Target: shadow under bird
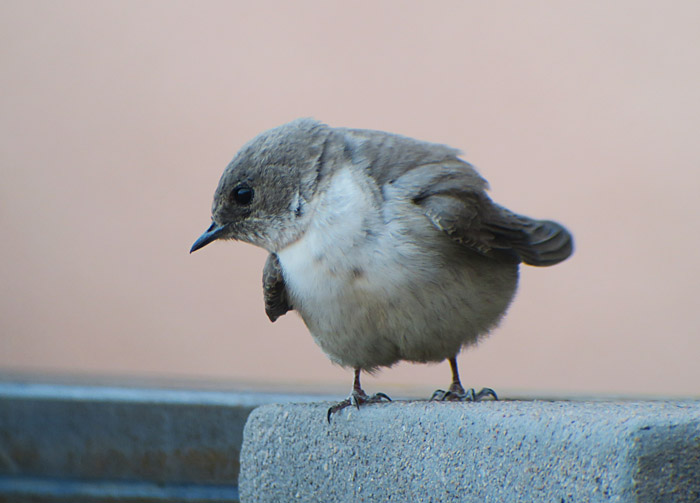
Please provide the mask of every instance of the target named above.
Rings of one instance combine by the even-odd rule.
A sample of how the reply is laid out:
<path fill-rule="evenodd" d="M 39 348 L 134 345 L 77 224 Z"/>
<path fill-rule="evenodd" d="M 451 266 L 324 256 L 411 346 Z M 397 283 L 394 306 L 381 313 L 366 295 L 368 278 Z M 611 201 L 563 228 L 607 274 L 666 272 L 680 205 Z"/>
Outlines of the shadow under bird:
<path fill-rule="evenodd" d="M 460 382 L 456 358 L 462 347 L 474 344 L 496 326 L 506 311 L 517 289 L 519 263 L 548 267 L 569 258 L 574 247 L 570 233 L 558 223 L 518 215 L 494 203 L 486 194 L 487 182 L 452 148 L 379 131 L 331 127 L 311 119 L 300 119 L 262 133 L 245 145 L 226 168 L 214 195 L 211 226 L 192 244 L 191 253 L 218 239 L 236 239 L 261 247 L 270 253 L 263 271 L 265 311 L 272 322 L 292 309 L 298 311 L 314 339 L 333 362 L 355 370 L 352 395 L 329 409 L 328 418 L 342 408 L 390 399 L 381 392 L 369 397 L 360 386 L 360 372 L 390 366 L 402 360 L 414 362 L 437 362 L 449 359 L 453 380 L 447 391 L 437 390 L 432 398 L 442 400 L 476 400 L 496 394 L 490 389 L 465 391 Z"/>

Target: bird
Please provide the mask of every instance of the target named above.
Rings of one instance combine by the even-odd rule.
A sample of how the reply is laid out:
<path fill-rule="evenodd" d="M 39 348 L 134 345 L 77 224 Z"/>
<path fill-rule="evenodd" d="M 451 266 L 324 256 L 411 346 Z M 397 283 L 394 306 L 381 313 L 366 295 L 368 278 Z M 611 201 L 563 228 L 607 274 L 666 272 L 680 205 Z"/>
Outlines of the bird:
<path fill-rule="evenodd" d="M 327 418 L 346 407 L 391 400 L 384 392 L 368 396 L 360 384 L 360 372 L 372 373 L 401 361 L 420 363 L 449 361 L 453 379 L 447 391 L 437 390 L 431 399 L 474 401 L 497 396 L 491 388 L 465 390 L 460 380 L 456 357 L 463 348 L 475 345 L 500 323 L 516 292 L 520 264 L 549 267 L 568 258 L 573 252 L 573 235 L 559 223 L 519 215 L 490 200 L 487 181 L 451 147 L 382 131 L 332 127 L 311 118 L 301 118 L 263 132 L 244 145 L 223 172 L 213 198 L 210 227 L 192 244 L 190 254 L 216 240 L 238 240 L 263 248 L 269 252 L 263 271 L 264 306 L 271 323 L 293 309 L 299 314 L 313 338 L 331 361 L 355 372 L 350 396 L 329 408 Z"/>

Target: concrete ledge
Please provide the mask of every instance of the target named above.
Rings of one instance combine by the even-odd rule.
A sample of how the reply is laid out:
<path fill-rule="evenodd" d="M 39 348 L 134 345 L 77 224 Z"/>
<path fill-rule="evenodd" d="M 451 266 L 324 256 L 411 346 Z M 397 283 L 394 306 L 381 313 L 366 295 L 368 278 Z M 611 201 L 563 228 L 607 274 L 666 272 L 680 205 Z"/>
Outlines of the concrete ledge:
<path fill-rule="evenodd" d="M 504 401 L 500 402 L 462 403 L 398 402 L 367 406 L 359 410 L 347 409 L 336 415 L 330 425 L 325 421 L 329 403 L 265 405 L 251 412 L 245 427 L 239 486 L 242 502 L 317 501 L 362 501 L 567 502 L 700 502 L 700 402 L 588 402 Z"/>

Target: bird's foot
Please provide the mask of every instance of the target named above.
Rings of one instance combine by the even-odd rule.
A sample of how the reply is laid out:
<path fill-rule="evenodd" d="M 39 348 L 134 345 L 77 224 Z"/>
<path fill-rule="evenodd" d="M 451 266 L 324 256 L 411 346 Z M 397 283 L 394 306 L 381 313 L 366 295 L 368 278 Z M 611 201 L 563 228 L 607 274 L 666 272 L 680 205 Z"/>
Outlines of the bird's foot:
<path fill-rule="evenodd" d="M 361 390 L 353 390 L 349 397 L 342 401 L 328 408 L 327 419 L 330 424 L 332 414 L 350 406 L 354 406 L 359 410 L 360 406 L 385 401 L 391 402 L 391 398 L 385 394 L 380 392 L 370 396 L 360 389 Z"/>
<path fill-rule="evenodd" d="M 430 401 L 464 401 L 475 402 L 480 401 L 485 398 L 490 397 L 497 401 L 498 398 L 494 390 L 490 388 L 482 388 L 479 392 L 475 392 L 474 388 L 471 388 L 465 391 L 462 386 L 453 384 L 447 391 L 440 390 L 436 390 L 431 397 Z"/>

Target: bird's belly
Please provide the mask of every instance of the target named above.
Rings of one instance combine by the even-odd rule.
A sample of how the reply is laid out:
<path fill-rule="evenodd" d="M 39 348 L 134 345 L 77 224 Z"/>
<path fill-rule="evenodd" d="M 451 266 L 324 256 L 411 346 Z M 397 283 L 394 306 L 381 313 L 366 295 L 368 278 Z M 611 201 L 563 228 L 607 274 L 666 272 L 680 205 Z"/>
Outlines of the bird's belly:
<path fill-rule="evenodd" d="M 369 369 L 391 365 L 400 360 L 421 361 L 439 361 L 457 354 L 463 345 L 474 343 L 498 322 L 512 299 L 517 284 L 517 265 L 499 263 L 460 248 L 445 255 L 435 250 L 397 241 L 387 243 L 379 240 L 353 249 L 351 253 L 329 253 L 322 255 L 300 242 L 279 253 L 286 285 L 292 305 L 300 314 L 315 340 L 333 361 L 345 366 Z"/>

